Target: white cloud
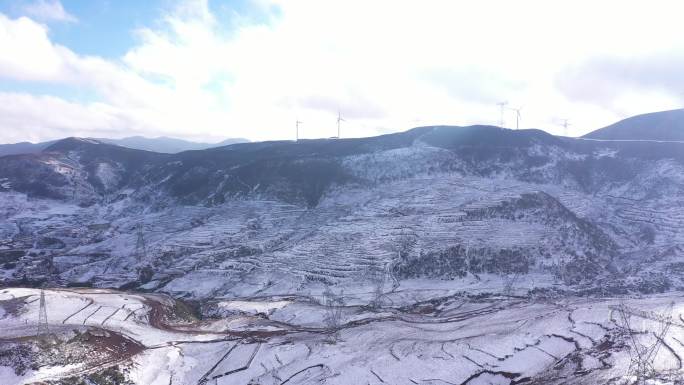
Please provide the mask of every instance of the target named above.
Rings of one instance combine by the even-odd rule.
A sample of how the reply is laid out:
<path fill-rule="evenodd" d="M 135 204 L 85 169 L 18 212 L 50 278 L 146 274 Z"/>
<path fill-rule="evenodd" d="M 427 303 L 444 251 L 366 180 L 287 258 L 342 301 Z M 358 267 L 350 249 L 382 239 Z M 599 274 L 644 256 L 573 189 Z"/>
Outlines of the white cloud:
<path fill-rule="evenodd" d="M 7 142 L 34 141 L 40 141 L 49 138 L 57 138 L 69 136 L 94 136 L 115 133 L 123 125 L 121 119 L 106 105 L 95 103 L 88 105 L 67 102 L 59 98 L 48 96 L 36 96 L 24 93 L 0 92 L 0 127 L 2 127 L 2 139 Z"/>
<path fill-rule="evenodd" d="M 59 0 L 37 0 L 24 6 L 23 11 L 29 16 L 35 17 L 38 20 L 49 22 L 53 21 L 73 23 L 79 21 L 76 17 L 67 12 Z"/>
<path fill-rule="evenodd" d="M 643 82 L 631 82 L 629 92 L 607 93 L 605 103 L 597 103 L 591 89 L 596 83 L 587 74 L 574 72 L 572 83 L 582 85 L 581 90 L 558 86 L 573 75 L 572 69 L 607 54 L 623 57 L 644 56 L 658 52 L 666 58 L 676 54 L 681 6 L 672 0 L 645 7 L 637 2 L 623 1 L 555 3 L 530 1 L 511 2 L 487 0 L 480 2 L 434 1 L 417 2 L 377 1 L 330 2 L 298 0 L 256 1 L 265 22 L 235 14 L 236 20 L 226 20 L 224 14 L 213 14 L 206 0 L 187 0 L 161 18 L 161 23 L 137 31 L 139 41 L 119 62 L 84 56 L 51 42 L 46 27 L 27 18 L 13 20 L 0 15 L 0 76 L 18 80 L 50 83 L 93 90 L 100 98 L 96 104 L 69 104 L 74 116 L 81 112 L 92 127 L 120 136 L 132 134 L 161 134 L 199 138 L 235 136 L 258 140 L 292 138 L 297 117 L 305 122 L 300 131 L 306 137 L 325 137 L 335 135 L 335 120 L 338 110 L 348 119 L 343 128 L 343 136 L 364 136 L 429 124 L 495 124 L 499 118 L 497 100 L 508 100 L 512 106 L 524 106 L 522 126 L 541 128 L 561 134 L 560 118 L 571 118 L 573 134 L 582 134 L 630 114 L 675 106 L 683 100 L 656 87 L 642 93 Z M 65 123 L 36 117 L 26 103 L 16 106 L 13 116 L 25 109 L 25 121 L 67 129 Z M 52 103 L 35 96 L 32 103 Z M 508 113 L 508 125 L 513 125 L 513 113 Z M 5 132 L 14 128 L 0 121 Z M 103 124 L 90 121 L 100 118 Z"/>
<path fill-rule="evenodd" d="M 13 21 L 0 13 L 0 47 L 3 51 L 0 55 L 0 76 L 19 80 L 42 81 L 56 81 L 64 70 L 64 61 L 59 49 L 52 45 L 47 36 L 47 28 L 25 17 L 14 20 Z"/>
<path fill-rule="evenodd" d="M 652 97 L 653 92 L 659 93 L 663 98 L 668 96 L 672 99 L 684 100 L 684 79 L 681 75 L 684 64 L 684 45 L 681 48 L 672 52 L 662 52 L 634 57 L 604 56 L 592 58 L 562 73 L 558 80 L 560 89 L 571 98 L 581 100 L 592 101 L 598 104 L 613 107 L 620 97 L 628 93 L 650 91 Z"/>

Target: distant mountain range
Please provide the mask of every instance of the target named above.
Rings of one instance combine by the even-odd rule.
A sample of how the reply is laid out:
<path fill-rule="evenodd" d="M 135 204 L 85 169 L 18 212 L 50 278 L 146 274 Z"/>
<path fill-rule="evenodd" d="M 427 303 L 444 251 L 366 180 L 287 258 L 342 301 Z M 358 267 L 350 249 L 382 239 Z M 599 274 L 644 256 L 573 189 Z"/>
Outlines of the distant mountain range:
<path fill-rule="evenodd" d="M 95 138 L 97 141 L 134 149 L 172 154 L 190 150 L 201 150 L 211 148 L 224 146 L 232 144 L 249 142 L 249 140 L 241 138 L 230 138 L 217 143 L 194 142 L 176 138 L 166 137 L 149 138 L 141 136 L 133 136 L 120 139 L 99 138 Z M 27 154 L 40 152 L 59 140 L 48 141 L 36 143 L 24 142 L 9 144 L 0 144 L 0 156 L 19 154 Z"/>
<path fill-rule="evenodd" d="M 148 138 L 140 136 L 133 136 L 120 139 L 114 139 L 100 138 L 96 140 L 129 148 L 164 153 L 177 153 L 190 150 L 201 150 L 211 148 L 224 146 L 232 144 L 249 142 L 249 140 L 242 138 L 230 138 L 217 143 L 194 142 L 176 138 L 166 137 Z"/>
<path fill-rule="evenodd" d="M 23 142 L 8 144 L 0 144 L 0 156 L 21 154 L 25 154 L 38 153 L 52 144 L 56 142 L 56 141 L 50 141 L 35 143 L 27 142 Z"/>
<path fill-rule="evenodd" d="M 648 140 L 671 141 L 684 141 L 684 109 L 677 109 L 668 111 L 658 112 L 639 115 L 622 120 L 618 122 L 585 135 L 584 138 L 606 140 Z"/>

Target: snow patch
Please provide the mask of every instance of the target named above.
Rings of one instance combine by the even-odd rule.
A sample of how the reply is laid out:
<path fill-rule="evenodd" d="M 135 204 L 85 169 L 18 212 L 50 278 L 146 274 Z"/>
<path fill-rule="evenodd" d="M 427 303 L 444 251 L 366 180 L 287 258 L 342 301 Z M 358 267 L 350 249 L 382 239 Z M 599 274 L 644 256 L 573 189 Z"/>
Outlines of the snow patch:
<path fill-rule="evenodd" d="M 121 177 L 118 171 L 118 167 L 112 166 L 111 164 L 102 162 L 104 163 L 98 163 L 95 174 L 98 179 L 102 184 L 106 190 L 111 190 L 117 187 L 121 180 Z"/>
<path fill-rule="evenodd" d="M 275 310 L 281 309 L 286 306 L 292 303 L 292 301 L 225 301 L 219 303 L 218 306 L 227 311 L 236 311 L 253 314 L 267 314 L 271 313 Z"/>

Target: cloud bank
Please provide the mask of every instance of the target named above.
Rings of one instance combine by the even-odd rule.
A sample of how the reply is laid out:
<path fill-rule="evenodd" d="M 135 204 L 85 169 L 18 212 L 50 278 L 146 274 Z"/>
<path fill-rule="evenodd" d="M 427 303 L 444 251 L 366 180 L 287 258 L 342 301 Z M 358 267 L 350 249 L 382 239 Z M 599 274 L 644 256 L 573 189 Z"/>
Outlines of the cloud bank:
<path fill-rule="evenodd" d="M 683 63 L 681 5 L 675 1 L 635 2 L 623 1 L 555 3 L 530 1 L 496 1 L 468 2 L 428 0 L 424 2 L 356 1 L 254 0 L 238 11 L 217 1 L 197 0 L 179 1 L 147 26 L 134 31 L 137 41 L 122 58 L 112 59 L 83 55 L 51 40 L 49 21 L 76 22 L 58 1 L 36 1 L 23 17 L 13 18 L 0 14 L 0 81 L 24 86 L 0 89 L 0 142 L 48 139 L 70 135 L 89 136 L 167 135 L 204 140 L 238 136 L 256 140 L 293 139 L 295 119 L 304 121 L 299 133 L 306 138 L 335 136 L 338 110 L 345 118 L 343 137 L 369 136 L 429 124 L 497 124 L 500 115 L 496 103 L 505 100 L 513 107 L 524 106 L 522 125 L 561 134 L 560 118 L 569 118 L 577 136 L 631 114 L 680 107 L 684 98 L 679 70 Z M 36 84 L 63 91 L 47 94 L 35 91 Z M 92 96 L 78 99 L 68 97 L 73 90 Z M 513 111 L 506 114 L 507 126 L 514 126 Z"/>

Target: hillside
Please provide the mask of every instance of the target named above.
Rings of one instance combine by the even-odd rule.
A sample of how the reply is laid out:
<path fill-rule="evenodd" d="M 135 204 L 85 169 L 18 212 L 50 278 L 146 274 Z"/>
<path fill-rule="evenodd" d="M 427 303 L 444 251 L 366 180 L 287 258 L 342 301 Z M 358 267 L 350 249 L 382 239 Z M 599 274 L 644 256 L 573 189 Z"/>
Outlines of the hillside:
<path fill-rule="evenodd" d="M 684 109 L 677 109 L 634 116 L 597 130 L 583 136 L 585 138 L 591 139 L 612 140 L 647 140 L 670 141 L 684 141 Z"/>
<path fill-rule="evenodd" d="M 158 291 L 191 298 L 207 298 L 218 295 L 305 293 L 325 285 L 376 285 L 379 279 L 386 290 L 418 280 L 453 280 L 463 285 L 489 285 L 497 291 L 510 274 L 522 275 L 521 286 L 546 290 L 557 285 L 576 292 L 640 292 L 663 291 L 684 286 L 684 269 L 678 269 L 684 244 L 684 144 L 651 142 L 606 142 L 559 138 L 537 130 L 508 130 L 487 126 L 455 127 L 420 127 L 401 133 L 361 139 L 283 141 L 239 144 L 219 148 L 173 154 L 161 154 L 120 147 L 88 139 L 69 138 L 55 143 L 40 153 L 9 156 L 0 159 L 0 204 L 3 275 L 4 284 L 47 282 L 52 285 L 85 285 Z M 137 249 L 139 225 L 143 227 L 145 250 Z"/>

